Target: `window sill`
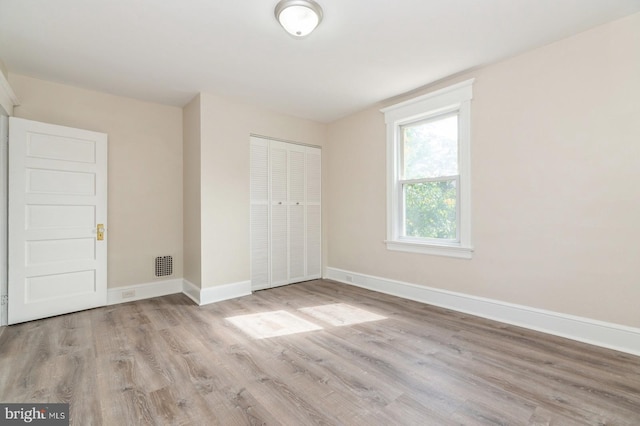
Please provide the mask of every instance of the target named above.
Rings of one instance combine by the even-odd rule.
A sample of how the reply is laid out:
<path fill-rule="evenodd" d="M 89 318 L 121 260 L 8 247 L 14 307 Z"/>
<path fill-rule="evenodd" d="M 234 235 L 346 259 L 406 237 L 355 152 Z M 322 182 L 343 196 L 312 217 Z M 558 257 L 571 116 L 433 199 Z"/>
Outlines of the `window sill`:
<path fill-rule="evenodd" d="M 459 245 L 443 245 L 422 243 L 401 241 L 384 241 L 388 250 L 425 254 L 449 257 L 464 259 L 472 259 L 473 248 L 469 247 L 463 247 Z"/>

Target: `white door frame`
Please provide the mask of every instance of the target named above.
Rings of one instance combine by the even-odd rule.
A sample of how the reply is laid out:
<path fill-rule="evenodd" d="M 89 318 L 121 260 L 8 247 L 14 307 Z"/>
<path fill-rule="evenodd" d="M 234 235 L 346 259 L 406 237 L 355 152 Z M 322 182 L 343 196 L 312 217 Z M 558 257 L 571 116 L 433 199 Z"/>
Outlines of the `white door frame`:
<path fill-rule="evenodd" d="M 8 217 L 7 213 L 8 209 L 8 117 L 13 115 L 13 111 L 14 107 L 19 105 L 18 99 L 11 87 L 4 73 L 0 71 L 0 294 L 2 303 L 0 303 L 0 326 L 8 325 L 8 305 L 7 301 L 8 287 L 8 276 L 7 272 L 8 258 L 7 238 L 8 234 Z"/>
<path fill-rule="evenodd" d="M 7 221 L 8 171 L 7 155 L 8 151 L 8 116 L 4 115 L 4 109 L 0 107 L 0 296 L 1 300 L 0 307 L 0 326 L 4 326 L 8 324 L 7 296 L 8 292 L 7 269 L 7 233 L 8 225 Z"/>

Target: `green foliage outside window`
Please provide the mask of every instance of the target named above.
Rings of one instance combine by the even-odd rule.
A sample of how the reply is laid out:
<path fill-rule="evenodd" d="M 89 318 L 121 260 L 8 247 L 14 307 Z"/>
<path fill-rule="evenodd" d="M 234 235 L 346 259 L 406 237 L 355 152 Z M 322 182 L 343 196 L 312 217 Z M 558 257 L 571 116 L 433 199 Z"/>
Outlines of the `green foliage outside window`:
<path fill-rule="evenodd" d="M 403 126 L 403 179 L 414 181 L 403 183 L 405 236 L 412 237 L 456 240 L 457 236 L 457 190 L 456 185 L 458 173 L 458 115 L 454 114 L 431 120 Z"/>
<path fill-rule="evenodd" d="M 457 193 L 455 180 L 445 181 L 427 182 L 411 184 L 405 184 L 405 235 L 411 237 L 447 239 L 456 239 L 456 203 Z"/>

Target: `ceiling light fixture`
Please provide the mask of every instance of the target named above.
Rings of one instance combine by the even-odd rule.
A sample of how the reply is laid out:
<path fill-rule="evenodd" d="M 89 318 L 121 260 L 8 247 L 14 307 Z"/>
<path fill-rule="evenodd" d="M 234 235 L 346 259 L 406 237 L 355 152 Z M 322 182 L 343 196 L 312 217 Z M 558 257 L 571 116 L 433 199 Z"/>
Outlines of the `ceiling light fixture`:
<path fill-rule="evenodd" d="M 303 38 L 312 32 L 319 24 L 322 20 L 323 12 L 319 4 L 312 0 L 282 0 L 275 6 L 275 17 L 281 25 L 288 33 L 297 38 Z"/>

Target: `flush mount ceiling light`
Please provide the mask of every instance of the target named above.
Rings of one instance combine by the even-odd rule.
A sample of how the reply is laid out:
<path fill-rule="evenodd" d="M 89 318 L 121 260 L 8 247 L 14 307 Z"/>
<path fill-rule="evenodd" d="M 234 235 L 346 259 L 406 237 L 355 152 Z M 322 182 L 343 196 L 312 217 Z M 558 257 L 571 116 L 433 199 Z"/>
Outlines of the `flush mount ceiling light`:
<path fill-rule="evenodd" d="M 318 26 L 322 19 L 323 15 L 322 9 L 319 4 L 312 0 L 282 0 L 275 6 L 275 16 L 281 25 L 288 33 L 297 38 L 302 38 L 308 35 Z"/>

